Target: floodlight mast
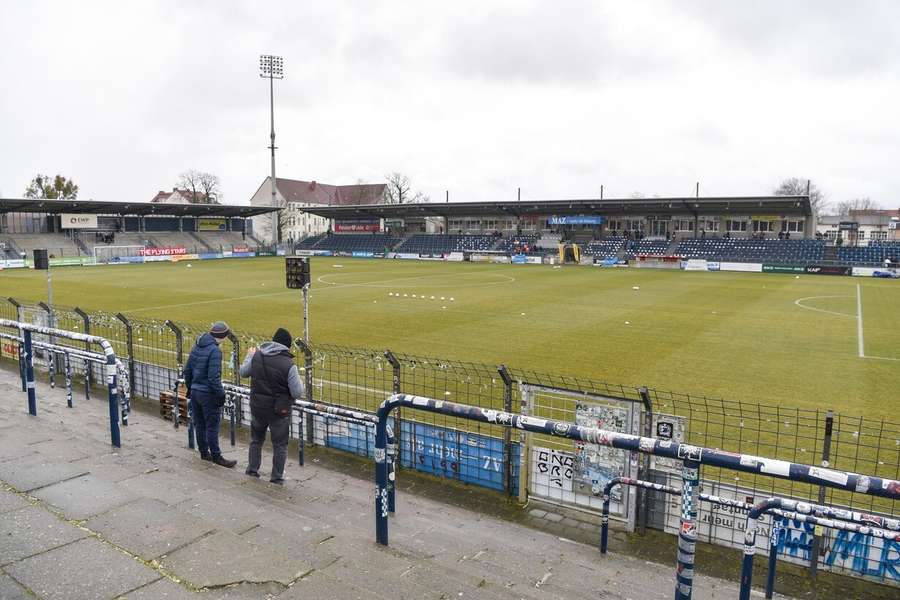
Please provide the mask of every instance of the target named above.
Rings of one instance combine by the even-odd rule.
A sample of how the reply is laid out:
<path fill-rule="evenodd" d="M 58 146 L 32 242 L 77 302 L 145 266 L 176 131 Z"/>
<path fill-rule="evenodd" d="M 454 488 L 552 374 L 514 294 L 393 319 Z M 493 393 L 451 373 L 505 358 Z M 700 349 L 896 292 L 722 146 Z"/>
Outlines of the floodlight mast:
<path fill-rule="evenodd" d="M 270 133 L 271 169 L 271 206 L 277 207 L 276 175 L 275 160 L 274 105 L 274 79 L 283 79 L 283 57 L 271 55 L 260 55 L 260 77 L 270 79 L 270 122 L 271 126 Z M 275 211 L 273 215 L 273 238 L 276 247 L 281 241 L 280 213 Z"/>

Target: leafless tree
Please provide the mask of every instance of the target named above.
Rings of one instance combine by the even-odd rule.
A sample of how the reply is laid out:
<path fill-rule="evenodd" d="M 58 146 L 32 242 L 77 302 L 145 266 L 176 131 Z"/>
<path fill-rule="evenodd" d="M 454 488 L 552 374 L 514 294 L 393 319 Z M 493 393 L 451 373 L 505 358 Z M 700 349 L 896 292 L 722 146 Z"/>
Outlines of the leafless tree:
<path fill-rule="evenodd" d="M 807 191 L 808 180 L 795 177 L 783 180 L 773 191 L 774 195 L 784 195 L 788 196 L 795 195 L 806 195 Z M 825 194 L 814 184 L 809 184 L 809 198 L 812 209 L 813 216 L 828 209 L 828 206 Z"/>
<path fill-rule="evenodd" d="M 201 189 L 201 179 L 202 173 L 194 169 L 190 169 L 179 174 L 178 187 L 190 191 L 191 195 L 190 202 L 194 203 L 198 203 L 198 189 Z"/>
<path fill-rule="evenodd" d="M 202 202 L 210 204 L 218 204 L 221 197 L 221 183 L 218 176 L 207 172 L 199 173 L 199 185 L 202 192 Z"/>
<path fill-rule="evenodd" d="M 385 176 L 387 183 L 387 188 L 385 194 L 385 202 L 389 204 L 402 204 L 424 202 L 429 202 L 429 197 L 420 191 L 413 192 L 409 178 L 403 174 L 396 171 Z"/>
<path fill-rule="evenodd" d="M 849 200 L 839 201 L 835 206 L 838 215 L 842 217 L 849 217 L 851 211 L 864 210 L 871 210 L 879 208 L 878 204 L 868 197 L 860 197 Z"/>

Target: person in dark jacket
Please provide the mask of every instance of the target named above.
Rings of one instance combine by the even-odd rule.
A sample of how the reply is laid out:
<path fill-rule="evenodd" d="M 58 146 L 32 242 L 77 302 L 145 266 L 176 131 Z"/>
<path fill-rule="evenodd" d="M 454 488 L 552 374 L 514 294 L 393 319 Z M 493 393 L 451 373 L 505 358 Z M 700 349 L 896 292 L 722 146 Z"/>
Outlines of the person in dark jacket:
<path fill-rule="evenodd" d="M 188 395 L 190 400 L 198 447 L 202 458 L 224 467 L 233 468 L 237 461 L 227 459 L 222 456 L 218 440 L 221 417 L 221 409 L 225 401 L 225 394 L 221 379 L 221 371 L 222 355 L 218 345 L 228 336 L 229 328 L 227 324 L 221 321 L 215 323 L 209 332 L 200 336 L 192 349 L 183 373 Z"/>
<path fill-rule="evenodd" d="M 251 377 L 250 407 L 251 411 L 251 437 L 248 464 L 245 474 L 259 478 L 262 445 L 265 441 L 267 429 L 271 431 L 273 458 L 270 482 L 283 486 L 293 400 L 303 398 L 304 387 L 291 351 L 292 337 L 286 329 L 279 328 L 273 336 L 273 341 L 262 343 L 258 350 L 251 347 L 240 368 L 240 377 Z"/>

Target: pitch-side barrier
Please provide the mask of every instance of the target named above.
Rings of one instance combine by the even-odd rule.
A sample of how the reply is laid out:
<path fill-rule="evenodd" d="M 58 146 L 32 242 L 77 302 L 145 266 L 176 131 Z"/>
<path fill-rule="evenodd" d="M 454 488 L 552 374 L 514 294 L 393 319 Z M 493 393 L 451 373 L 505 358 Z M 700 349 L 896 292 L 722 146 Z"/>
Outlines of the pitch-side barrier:
<path fill-rule="evenodd" d="M 892 499 L 900 499 L 900 482 L 891 480 L 762 457 L 733 453 L 716 449 L 580 426 L 575 424 L 487 409 L 405 394 L 395 394 L 388 397 L 378 408 L 375 441 L 376 485 L 375 513 L 376 542 L 388 545 L 388 442 L 386 424 L 391 411 L 402 407 L 503 426 L 605 446 L 659 456 L 682 461 L 682 506 L 677 558 L 675 600 L 690 600 L 693 586 L 694 560 L 697 535 L 697 507 L 700 466 L 704 465 L 757 474 Z"/>
<path fill-rule="evenodd" d="M 859 512 L 816 505 L 779 499 L 768 499 L 769 509 L 763 512 L 785 519 L 836 529 L 871 535 L 882 538 L 900 541 L 900 520 L 886 518 Z M 602 494 L 603 504 L 602 508 L 600 549 L 602 554 L 607 554 L 611 493 L 617 485 L 626 485 L 680 496 L 682 491 L 672 486 L 625 477 L 615 477 L 605 485 Z M 773 598 L 779 540 L 779 527 L 776 523 L 772 528 L 769 538 L 768 566 L 765 597 L 769 599 Z M 700 492 L 698 496 L 700 500 L 720 506 L 725 506 L 752 513 L 755 508 L 753 504 Z M 749 594 L 752 575 L 752 558 L 755 547 L 755 530 L 749 547 L 745 537 L 745 554 L 741 584 L 743 589 L 745 584 Z"/>
<path fill-rule="evenodd" d="M 345 422 L 374 428 L 377 424 L 378 420 L 375 414 L 362 411 L 354 410 L 323 403 L 304 400 L 294 400 L 293 412 L 298 415 L 298 464 L 303 467 L 305 463 L 305 418 L 310 417 L 335 418 Z M 388 424 L 387 429 L 388 481 L 388 511 L 392 514 L 395 510 L 395 493 L 397 448 L 392 428 Z M 226 393 L 226 402 L 233 402 L 235 408 L 231 412 L 232 416 L 231 425 L 231 446 L 235 445 L 235 421 L 234 416 L 237 412 L 236 407 L 241 406 L 244 399 L 249 401 L 250 395 L 250 388 L 240 385 L 224 383 L 223 387 Z M 189 434 L 189 447 L 193 448 L 193 441 Z"/>
<path fill-rule="evenodd" d="M 830 528 L 847 530 L 879 538 L 900 542 L 900 524 L 897 520 L 843 509 L 816 505 L 791 499 L 777 498 L 769 498 L 750 507 L 745 532 L 740 593 L 739 600 L 749 600 L 751 591 L 757 529 L 759 518 L 766 514 L 791 514 L 794 520 Z M 770 550 L 770 579 L 774 577 L 771 555 L 775 553 Z"/>
<path fill-rule="evenodd" d="M 108 396 L 111 442 L 113 446 L 121 447 L 119 423 L 118 374 L 121 366 L 118 362 L 113 348 L 109 341 L 101 337 L 47 327 L 38 326 L 28 323 L 0 318 L 0 327 L 18 329 L 21 337 L 14 339 L 21 341 L 20 352 L 22 370 L 24 371 L 23 386 L 27 394 L 29 415 L 37 416 L 37 404 L 34 368 L 34 349 L 39 346 L 54 352 L 76 355 L 105 364 L 106 379 Z M 99 345 L 104 354 L 96 354 L 86 351 L 53 344 L 33 341 L 32 334 L 46 335 L 52 338 L 66 339 Z M 71 388 L 71 372 L 67 376 L 67 385 Z M 71 407 L 71 391 L 66 395 Z"/>

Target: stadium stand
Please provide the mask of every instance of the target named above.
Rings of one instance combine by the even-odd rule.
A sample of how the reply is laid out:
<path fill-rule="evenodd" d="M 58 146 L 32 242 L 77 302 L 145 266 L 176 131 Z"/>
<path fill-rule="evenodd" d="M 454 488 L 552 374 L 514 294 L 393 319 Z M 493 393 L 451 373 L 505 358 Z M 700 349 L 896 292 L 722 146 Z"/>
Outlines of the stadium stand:
<path fill-rule="evenodd" d="M 626 258 L 632 258 L 638 255 L 665 255 L 671 243 L 665 240 L 655 240 L 645 239 L 637 241 L 628 241 L 626 247 Z"/>
<path fill-rule="evenodd" d="M 6 234 L 5 240 L 11 241 L 21 252 L 30 257 L 35 249 L 43 248 L 47 249 L 50 255 L 56 257 L 75 257 L 82 256 L 84 253 L 75 241 L 71 238 L 63 234 Z"/>
<path fill-rule="evenodd" d="M 617 257 L 624 244 L 624 238 L 620 237 L 611 237 L 601 240 L 595 240 L 590 242 L 584 247 L 583 252 L 588 255 L 603 258 L 610 258 Z"/>
<path fill-rule="evenodd" d="M 392 248 L 399 243 L 400 239 L 384 233 L 364 233 L 360 234 L 338 234 L 315 236 L 307 239 L 296 246 L 301 249 L 329 250 L 333 252 L 366 252 L 381 253 Z"/>
<path fill-rule="evenodd" d="M 527 245 L 528 249 L 528 254 L 545 254 L 545 249 L 537 247 L 537 243 L 540 238 L 540 235 L 519 235 L 501 239 L 494 248 L 494 250 L 511 253 L 517 250 L 523 250 Z"/>
<path fill-rule="evenodd" d="M 724 261 L 745 262 L 794 263 L 799 264 L 823 261 L 825 245 L 823 241 L 806 239 L 788 240 L 767 239 L 763 240 L 713 238 L 715 239 L 688 239 L 680 241 L 674 254 L 690 259 L 708 259 Z"/>
<path fill-rule="evenodd" d="M 900 242 L 891 242 L 875 241 L 864 247 L 840 247 L 836 248 L 837 260 L 848 263 L 864 263 L 880 265 L 887 259 L 896 262 L 900 257 Z"/>
<path fill-rule="evenodd" d="M 396 248 L 396 252 L 403 253 L 417 253 L 434 254 L 469 251 L 487 251 L 491 249 L 496 241 L 496 237 L 489 235 L 467 235 L 445 234 L 438 235 L 426 234 L 416 234 L 409 238 Z"/>

